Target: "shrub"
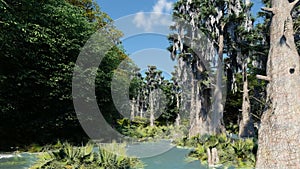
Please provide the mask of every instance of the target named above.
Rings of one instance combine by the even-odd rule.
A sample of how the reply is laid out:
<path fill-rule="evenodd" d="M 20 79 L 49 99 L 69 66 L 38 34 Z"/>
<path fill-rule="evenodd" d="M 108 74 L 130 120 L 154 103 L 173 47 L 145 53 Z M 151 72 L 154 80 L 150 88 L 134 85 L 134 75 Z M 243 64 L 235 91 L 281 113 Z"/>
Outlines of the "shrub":
<path fill-rule="evenodd" d="M 111 144 L 102 144 L 99 148 L 98 155 L 99 159 L 99 163 L 100 161 L 102 167 L 112 169 L 118 169 L 137 168 L 142 168 L 144 167 L 142 163 L 136 158 L 130 158 L 126 157 L 126 144 L 119 144 L 114 142 Z"/>
<path fill-rule="evenodd" d="M 214 135 L 208 136 L 210 135 L 205 135 L 201 136 L 197 136 L 189 138 L 185 137 L 182 139 L 176 141 L 177 145 L 182 146 L 194 147 L 194 150 L 189 153 L 189 157 L 195 158 L 199 159 L 202 163 L 206 164 L 208 159 L 207 154 L 207 149 L 217 148 L 219 157 L 221 165 L 222 164 L 225 166 L 243 167 L 249 167 L 253 168 L 255 164 L 255 158 L 257 147 L 256 140 L 250 138 L 246 139 L 231 139 L 223 135 L 217 135 L 219 136 Z"/>
<path fill-rule="evenodd" d="M 43 153 L 39 156 L 39 160 L 35 165 L 30 168 L 33 169 L 55 169 L 59 168 L 64 169 L 106 169 L 104 168 L 116 169 L 142 168 L 143 166 L 139 159 L 126 157 L 125 155 L 119 155 L 109 151 L 103 148 L 99 147 L 99 151 L 95 152 L 94 149 L 94 145 L 89 143 L 85 146 L 79 147 L 74 147 L 68 143 L 64 143 L 60 149 L 56 151 L 51 151 Z"/>
<path fill-rule="evenodd" d="M 236 124 L 230 122 L 229 124 L 224 127 L 226 127 L 226 131 L 230 133 L 238 135 L 239 131 L 239 126 L 240 125 Z"/>
<path fill-rule="evenodd" d="M 132 126 L 122 128 L 121 131 L 121 133 L 132 138 L 135 138 L 141 140 L 163 139 L 173 139 L 181 137 L 186 134 L 185 127 L 175 127 L 171 125 L 169 126 L 148 126 L 138 125 L 140 126 L 130 125 Z"/>

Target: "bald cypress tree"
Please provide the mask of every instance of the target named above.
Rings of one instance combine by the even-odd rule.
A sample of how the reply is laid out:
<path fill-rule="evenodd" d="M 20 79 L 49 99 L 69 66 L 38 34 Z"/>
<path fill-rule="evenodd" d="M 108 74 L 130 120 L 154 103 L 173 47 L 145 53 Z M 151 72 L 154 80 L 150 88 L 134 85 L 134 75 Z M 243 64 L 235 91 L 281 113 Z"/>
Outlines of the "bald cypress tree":
<path fill-rule="evenodd" d="M 173 28 L 178 31 L 178 35 L 171 37 L 173 44 L 172 57 L 179 50 L 178 64 L 179 74 L 186 74 L 184 77 L 192 76 L 186 73 L 189 69 L 192 70 L 193 77 L 189 82 L 189 86 L 191 93 L 186 100 L 190 100 L 190 135 L 203 134 L 219 134 L 225 131 L 223 120 L 224 104 L 225 97 L 224 93 L 224 55 L 228 54 L 228 47 L 232 40 L 229 36 L 234 35 L 238 24 L 237 20 L 243 12 L 243 1 L 237 0 L 223 1 L 225 0 L 181 0 L 176 3 L 174 9 L 174 17 L 181 18 Z M 186 79 L 181 79 L 184 83 L 188 83 Z M 185 20 L 188 24 L 182 24 Z M 248 21 L 246 24 L 249 25 Z"/>
<path fill-rule="evenodd" d="M 272 19 L 270 27 L 270 47 L 267 65 L 267 76 L 257 76 L 269 82 L 267 89 L 267 106 L 261 120 L 261 126 L 259 132 L 259 144 L 256 168 L 300 168 L 300 146 L 299 142 L 300 138 L 300 119 L 298 118 L 300 114 L 300 88 L 298 87 L 300 84 L 300 61 L 294 39 L 293 20 L 291 14 L 294 8 L 298 5 L 299 0 L 292 1 L 284 0 L 271 0 L 271 8 L 263 8 L 263 10 L 272 13 Z"/>

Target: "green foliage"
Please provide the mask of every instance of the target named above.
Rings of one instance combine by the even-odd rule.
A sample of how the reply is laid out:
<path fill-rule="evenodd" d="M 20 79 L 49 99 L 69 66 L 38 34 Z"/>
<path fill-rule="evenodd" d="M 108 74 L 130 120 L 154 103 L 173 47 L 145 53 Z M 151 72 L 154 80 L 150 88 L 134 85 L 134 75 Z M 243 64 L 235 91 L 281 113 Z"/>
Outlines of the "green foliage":
<path fill-rule="evenodd" d="M 130 167 L 131 168 L 142 168 L 144 167 L 143 163 L 136 158 L 130 158 L 126 157 L 126 150 L 125 148 L 126 144 L 122 143 L 123 144 L 119 144 L 115 142 L 114 142 L 110 144 L 104 144 L 99 147 L 99 153 L 98 155 L 100 158 L 101 167 L 102 166 L 105 168 L 120 169 L 118 168 L 126 169 Z"/>
<path fill-rule="evenodd" d="M 220 161 L 220 164 L 223 164 L 224 166 L 245 167 L 254 167 L 255 163 L 255 158 L 257 147 L 256 140 L 252 139 L 232 139 L 224 135 L 215 136 L 215 135 L 205 135 L 201 136 L 197 136 L 190 138 L 186 137 L 180 140 L 177 140 L 177 145 L 182 146 L 194 147 L 194 150 L 189 153 L 189 157 L 200 159 L 201 163 L 207 163 L 208 156 L 207 155 L 207 149 L 217 148 Z"/>
<path fill-rule="evenodd" d="M 93 22 L 96 29 L 102 29 L 103 31 L 104 26 L 107 33 L 108 35 L 109 33 L 115 42 L 119 41 L 119 38 L 123 35 L 121 31 L 117 30 L 113 24 L 113 20 L 109 17 L 109 15 L 100 10 L 100 7 L 95 0 L 66 0 L 66 1 L 75 6 L 80 8 L 83 12 L 84 10 L 84 15 L 89 22 Z"/>
<path fill-rule="evenodd" d="M 85 168 L 89 165 L 91 167 L 97 167 L 97 166 L 94 162 L 93 164 L 94 159 L 94 155 L 92 151 L 94 146 L 92 144 L 88 144 L 84 147 L 74 147 L 72 146 L 68 143 L 64 143 L 62 147 L 63 148 L 58 149 L 60 150 L 42 153 L 39 157 L 39 161 L 32 168 L 31 166 L 32 169 L 47 168 Z"/>
<path fill-rule="evenodd" d="M 117 120 L 118 125 L 123 128 L 129 126 L 130 126 L 130 119 L 126 118 L 121 119 Z"/>
<path fill-rule="evenodd" d="M 224 127 L 226 127 L 226 131 L 229 133 L 235 134 L 238 135 L 239 129 L 239 125 L 237 124 L 235 124 L 231 122 L 229 124 Z"/>
<path fill-rule="evenodd" d="M 19 1 L 4 1 L 0 2 L 0 39 L 1 43 L 0 58 L 0 84 L 1 88 L 6 90 L 0 90 L 0 115 L 2 119 L 0 126 L 0 137 L 5 139 L 0 140 L 1 148 L 9 149 L 12 146 L 28 145 L 33 143 L 45 145 L 54 143 L 58 139 L 82 142 L 87 138 L 78 121 L 73 107 L 72 98 L 72 79 L 74 66 L 81 49 L 93 33 L 98 29 L 97 22 L 101 22 L 103 26 L 110 23 L 109 17 L 101 12 L 95 3 L 91 6 L 87 5 L 87 11 L 64 1 L 52 0 L 43 1 L 29 0 L 21 0 Z M 99 104 L 105 113 L 104 116 L 113 119 L 111 115 L 116 112 L 113 107 L 110 91 L 110 81 L 114 70 L 123 59 L 127 57 L 124 52 L 119 47 L 115 46 L 107 53 L 107 57 L 103 58 L 103 63 L 97 73 L 96 84 L 96 93 Z M 114 35 L 113 26 L 104 30 Z M 92 15 L 88 14 L 91 8 Z M 88 4 L 92 1 L 84 1 Z M 112 37 L 118 39 L 117 35 Z M 92 17 L 96 19 L 87 19 Z"/>
<path fill-rule="evenodd" d="M 138 116 L 135 116 L 133 120 L 132 121 L 133 125 L 138 126 L 138 127 L 141 126 L 147 126 L 148 123 L 149 125 L 149 119 Z"/>
<path fill-rule="evenodd" d="M 166 125 L 160 125 L 150 126 L 146 124 L 149 124 L 148 119 L 137 117 L 136 116 L 135 120 L 130 123 L 130 120 L 125 118 L 125 119 L 118 120 L 119 125 L 120 129 L 119 129 L 121 133 L 132 138 L 139 139 L 139 141 L 147 140 L 160 139 L 175 139 L 181 137 L 187 133 L 185 126 L 175 127 L 172 125 L 164 126 Z"/>
<path fill-rule="evenodd" d="M 78 131 L 78 124 L 76 121 L 76 116 L 73 112 L 71 96 L 71 83 L 73 67 L 80 50 L 80 48 L 94 31 L 93 24 L 88 22 L 79 9 L 63 1 L 58 1 L 52 0 L 46 1 L 23 0 L 15 2 L 10 1 L 6 3 L 10 6 L 4 9 L 0 17 L 2 20 L 0 32 L 0 40 L 2 43 L 0 53 L 0 83 L 1 89 L 6 89 L 0 91 L 0 102 L 1 116 L 4 122 L 0 124 L 1 131 L 7 131 L 4 133 L 0 132 L 2 138 L 7 138 L 8 141 L 4 144 L 1 139 L 1 145 L 13 145 L 18 140 L 22 144 L 26 144 L 34 139 L 39 143 L 46 140 L 55 141 L 45 133 L 56 133 L 57 137 L 63 137 L 66 126 Z"/>
<path fill-rule="evenodd" d="M 162 75 L 162 71 L 158 70 L 155 66 L 148 66 L 148 70 L 145 73 L 147 77 L 142 77 L 138 70 L 139 69 L 134 70 L 132 75 L 133 77 L 130 83 L 129 91 L 129 95 L 130 99 L 135 101 L 135 109 L 134 113 L 135 117 L 132 122 L 137 125 L 149 123 L 149 120 L 146 120 L 150 113 L 156 114 L 161 113 L 159 117 L 155 120 L 161 124 L 168 125 L 174 123 L 177 114 L 179 110 L 176 106 L 176 94 L 178 94 L 178 86 L 177 89 L 173 81 L 165 80 Z M 156 106 L 158 105 L 166 105 L 164 106 Z M 150 108 L 152 104 L 154 107 Z M 154 92 L 151 94 L 149 93 Z M 143 120 L 140 122 L 138 121 Z"/>
<path fill-rule="evenodd" d="M 98 151 L 94 151 L 94 145 L 89 143 L 87 145 L 80 147 L 75 147 L 68 143 L 64 143 L 61 148 L 56 151 L 52 151 L 43 153 L 39 156 L 39 160 L 36 164 L 31 167 L 31 169 L 39 169 L 43 168 L 54 169 L 58 168 L 75 169 L 105 169 L 103 168 L 119 169 L 138 168 L 143 167 L 142 163 L 138 159 L 126 157 L 125 154 L 117 154 L 113 151 L 109 151 L 109 150 L 100 146 Z M 125 150 L 124 146 L 122 147 L 118 146 L 117 148 L 120 153 L 120 149 Z M 116 147 L 115 143 L 113 146 Z"/>
<path fill-rule="evenodd" d="M 26 147 L 28 147 L 27 149 L 25 146 L 26 151 L 33 153 L 36 152 L 41 152 L 43 149 L 43 147 L 37 144 L 32 144 Z"/>

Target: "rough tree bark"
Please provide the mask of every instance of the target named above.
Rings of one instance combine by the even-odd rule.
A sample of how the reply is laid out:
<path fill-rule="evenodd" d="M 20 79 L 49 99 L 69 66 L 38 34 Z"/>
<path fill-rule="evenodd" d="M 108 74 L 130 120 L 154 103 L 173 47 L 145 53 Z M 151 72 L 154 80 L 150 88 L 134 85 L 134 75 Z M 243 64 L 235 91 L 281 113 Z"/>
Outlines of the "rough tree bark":
<path fill-rule="evenodd" d="M 210 134 L 210 133 L 207 120 L 205 120 L 203 110 L 201 110 L 202 108 L 202 102 L 200 90 L 200 86 L 197 79 L 196 81 L 192 81 L 191 96 L 191 105 L 190 118 L 190 122 L 189 137 L 195 136 L 198 134 L 202 135 L 205 134 Z"/>
<path fill-rule="evenodd" d="M 294 41 L 293 21 L 292 21 L 291 12 L 299 1 L 299 0 L 291 2 L 287 0 L 272 0 L 271 4 L 272 8 L 264 8 L 262 9 L 273 13 L 270 30 L 270 48 L 267 65 L 267 76 L 263 79 L 269 79 L 269 83 L 267 89 L 267 96 L 268 106 L 261 119 L 261 126 L 259 132 L 259 143 L 257 158 L 256 168 L 300 168 L 300 102 L 300 69 L 300 62 Z"/>
<path fill-rule="evenodd" d="M 224 107 L 222 103 L 223 101 L 223 95 L 222 91 L 223 83 L 222 84 L 223 78 L 223 59 L 224 39 L 224 29 L 225 25 L 224 22 L 221 26 L 219 38 L 218 47 L 218 53 L 216 78 L 216 82 L 213 95 L 213 100 L 211 119 L 210 126 L 210 130 L 211 134 L 218 134 L 223 133 L 225 132 L 225 128 L 223 124 L 223 115 Z"/>
<path fill-rule="evenodd" d="M 130 120 L 134 120 L 136 107 L 138 107 L 136 105 L 136 101 L 134 97 L 131 102 L 131 107 Z"/>
<path fill-rule="evenodd" d="M 181 120 L 180 114 L 178 111 L 177 116 L 175 122 L 175 126 L 179 127 L 181 122 L 180 120 Z M 179 112 L 180 104 L 179 95 L 180 94 L 176 93 L 176 107 Z"/>
<path fill-rule="evenodd" d="M 140 118 L 145 118 L 145 107 L 147 103 L 146 102 L 146 89 L 144 89 L 146 88 L 142 89 L 140 97 L 141 101 L 140 112 Z"/>
<path fill-rule="evenodd" d="M 137 116 L 141 107 L 140 106 L 140 93 L 138 93 L 138 94 L 135 107 L 135 113 L 136 111 L 135 116 Z"/>
<path fill-rule="evenodd" d="M 143 118 L 144 116 L 144 99 L 141 104 L 140 113 L 140 118 Z"/>
<path fill-rule="evenodd" d="M 248 86 L 247 67 L 247 61 L 242 61 L 244 62 L 242 65 L 243 86 L 243 93 L 242 112 L 242 118 L 239 125 L 239 137 L 253 137 L 254 135 L 254 125 L 251 117 L 250 110 L 250 103 Z"/>
<path fill-rule="evenodd" d="M 255 135 L 254 130 L 254 126 L 251 114 L 250 105 L 249 93 L 248 86 L 247 66 L 248 62 L 248 58 L 249 56 L 244 55 L 240 52 L 238 52 L 239 57 L 241 57 L 242 63 L 241 62 L 242 67 L 243 87 L 243 93 L 242 112 L 242 118 L 239 124 L 239 137 L 252 137 Z M 250 9 L 246 11 L 245 23 L 244 28 L 248 31 L 250 31 L 252 29 L 253 25 L 253 23 L 251 19 L 251 13 Z M 250 0 L 246 0 L 245 3 L 246 6 L 249 6 L 251 2 Z"/>
<path fill-rule="evenodd" d="M 154 107 L 154 92 L 152 92 L 150 91 L 149 99 L 149 103 L 150 111 L 149 109 L 150 113 L 150 120 L 149 118 L 150 122 L 150 125 L 151 127 L 154 126 L 154 119 L 155 121 L 154 114 L 154 110 L 155 112 Z"/>
<path fill-rule="evenodd" d="M 192 61 L 185 58 L 184 61 L 180 58 L 178 58 L 178 69 L 179 75 L 184 75 L 184 77 L 179 76 L 182 81 L 182 89 L 188 89 L 186 93 L 181 96 L 184 103 L 181 107 L 187 108 L 183 110 L 189 112 L 190 123 L 189 136 L 208 134 L 218 134 L 224 131 L 223 120 L 223 107 L 222 103 L 223 99 L 222 86 L 222 74 L 218 74 L 218 79 L 215 86 L 217 86 L 213 92 L 210 87 L 209 89 L 198 83 L 199 82 L 207 80 L 204 74 L 211 72 L 211 64 L 215 58 L 215 45 L 219 45 L 222 50 L 222 55 L 223 55 L 224 39 L 222 31 L 222 44 L 219 44 L 217 38 L 210 38 L 201 31 L 200 30 L 204 28 L 208 30 L 209 35 L 217 35 L 219 38 L 220 32 L 220 24 L 224 15 L 224 5 L 213 0 L 208 0 L 211 2 L 201 2 L 201 4 L 211 4 L 220 5 L 215 7 L 217 11 L 217 17 L 214 12 L 206 16 L 200 15 L 202 12 L 201 6 L 197 6 L 199 1 L 186 0 L 188 1 L 178 1 L 178 7 L 174 13 L 180 14 L 183 18 L 177 18 L 179 22 L 175 23 L 175 28 L 178 32 L 178 36 L 174 39 L 173 50 L 171 55 L 174 60 L 178 50 L 184 56 L 192 57 Z M 223 71 L 222 63 L 224 58 L 221 56 L 218 69 Z M 182 24 L 186 17 L 190 18 L 186 26 Z M 193 74 L 193 78 L 186 78 L 190 76 L 189 72 Z M 193 51 L 192 53 L 188 50 L 183 48 L 187 47 Z M 199 25 L 199 23 L 203 23 L 205 20 L 205 25 Z M 211 103 L 213 99 L 215 103 Z M 213 106 L 215 110 L 211 110 Z M 193 80 L 196 80 L 195 85 Z"/>
<path fill-rule="evenodd" d="M 190 122 L 189 137 L 196 136 L 194 135 L 198 134 L 198 126 L 197 122 L 198 117 L 196 115 L 196 104 L 199 104 L 196 101 L 195 96 L 196 98 L 195 91 L 195 83 L 194 78 L 191 82 L 191 100 L 190 115 L 189 120 Z"/>

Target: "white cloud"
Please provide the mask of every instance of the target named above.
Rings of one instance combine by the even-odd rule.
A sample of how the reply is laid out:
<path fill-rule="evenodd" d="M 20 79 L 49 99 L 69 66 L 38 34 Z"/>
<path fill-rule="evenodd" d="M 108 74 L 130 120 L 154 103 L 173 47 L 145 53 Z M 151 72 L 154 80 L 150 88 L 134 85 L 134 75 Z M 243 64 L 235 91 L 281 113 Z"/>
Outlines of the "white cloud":
<path fill-rule="evenodd" d="M 149 23 L 149 20 L 146 20 L 146 17 L 144 13 L 142 12 L 140 12 L 136 14 L 134 18 L 134 19 L 133 23 L 134 22 L 138 28 L 143 28 L 148 31 L 151 30 L 151 23 Z"/>
<path fill-rule="evenodd" d="M 158 0 L 156 4 L 154 5 L 150 14 L 149 14 L 142 12 L 137 13 L 134 18 L 133 22 L 138 28 L 142 28 L 146 30 L 144 31 L 150 31 L 152 30 L 154 26 L 169 26 L 171 23 L 170 19 L 163 17 L 163 14 L 169 13 L 172 11 L 172 7 L 173 3 L 166 0 Z"/>
<path fill-rule="evenodd" d="M 158 1 L 153 7 L 153 12 L 161 13 L 164 12 L 170 12 L 172 8 L 172 2 L 169 2 L 165 0 L 158 0 Z"/>

